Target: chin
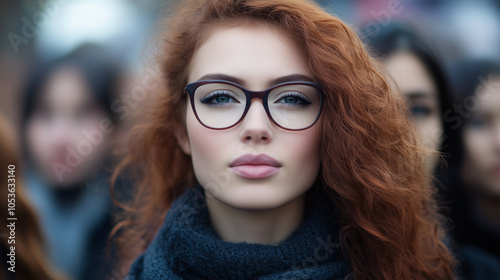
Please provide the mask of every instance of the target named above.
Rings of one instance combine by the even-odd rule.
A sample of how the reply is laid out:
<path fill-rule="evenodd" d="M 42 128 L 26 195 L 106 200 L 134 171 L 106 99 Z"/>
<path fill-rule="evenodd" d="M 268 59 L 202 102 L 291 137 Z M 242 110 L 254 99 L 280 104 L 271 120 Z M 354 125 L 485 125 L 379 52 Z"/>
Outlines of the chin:
<path fill-rule="evenodd" d="M 268 187 L 251 186 L 230 190 L 232 191 L 227 190 L 225 193 L 221 193 L 216 199 L 231 207 L 243 210 L 257 211 L 272 210 L 287 204 L 292 201 L 293 201 L 298 197 L 291 197 L 289 193 L 280 193 Z"/>

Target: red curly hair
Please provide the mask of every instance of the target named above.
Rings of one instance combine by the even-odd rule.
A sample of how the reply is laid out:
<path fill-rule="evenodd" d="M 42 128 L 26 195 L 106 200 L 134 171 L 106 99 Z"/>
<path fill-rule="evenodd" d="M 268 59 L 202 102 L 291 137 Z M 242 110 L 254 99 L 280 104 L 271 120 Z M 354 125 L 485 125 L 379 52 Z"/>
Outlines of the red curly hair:
<path fill-rule="evenodd" d="M 195 52 L 208 37 L 215 26 L 239 22 L 262 22 L 275 26 L 299 42 L 315 78 L 325 89 L 325 102 L 323 107 L 320 138 L 322 159 L 319 181 L 330 190 L 332 201 L 338 209 L 344 226 L 341 231 L 342 249 L 350 261 L 353 279 L 453 279 L 454 260 L 443 241 L 444 231 L 434 198 L 434 191 L 425 167 L 426 152 L 406 114 L 405 102 L 398 93 L 394 92 L 378 71 L 378 65 L 368 53 L 355 32 L 340 20 L 327 13 L 313 2 L 294 0 L 183 0 L 165 23 L 167 31 L 162 36 L 163 44 L 158 61 L 163 73 L 164 83 L 158 95 L 154 95 L 154 105 L 145 121 L 132 130 L 129 145 L 130 151 L 117 167 L 113 178 L 131 170 L 138 178 L 132 203 L 124 206 L 125 215 L 114 229 L 130 260 L 142 252 L 152 240 L 172 202 L 188 187 L 194 185 L 196 181 L 190 157 L 183 153 L 176 140 L 175 134 L 185 129 L 186 96 L 184 90 L 191 60 Z M 132 251 L 131 244 L 136 246 Z"/>

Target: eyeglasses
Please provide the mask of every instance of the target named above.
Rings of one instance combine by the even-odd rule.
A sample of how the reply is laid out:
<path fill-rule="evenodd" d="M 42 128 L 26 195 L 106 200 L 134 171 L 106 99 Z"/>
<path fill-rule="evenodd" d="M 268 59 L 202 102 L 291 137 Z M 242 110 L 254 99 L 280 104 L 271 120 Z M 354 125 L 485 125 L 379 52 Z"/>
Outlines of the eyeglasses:
<path fill-rule="evenodd" d="M 322 109 L 323 97 L 322 86 L 312 82 L 298 81 L 287 82 L 278 84 L 264 91 L 250 91 L 235 83 L 222 80 L 206 80 L 204 81 L 197 81 L 189 84 L 184 88 L 190 97 L 191 105 L 194 113 L 199 122 L 204 126 L 211 129 L 226 129 L 234 126 L 243 120 L 250 107 L 252 99 L 257 98 L 261 99 L 266 112 L 269 118 L 278 126 L 284 129 L 291 130 L 303 130 L 308 128 L 315 124 L 319 117 Z"/>

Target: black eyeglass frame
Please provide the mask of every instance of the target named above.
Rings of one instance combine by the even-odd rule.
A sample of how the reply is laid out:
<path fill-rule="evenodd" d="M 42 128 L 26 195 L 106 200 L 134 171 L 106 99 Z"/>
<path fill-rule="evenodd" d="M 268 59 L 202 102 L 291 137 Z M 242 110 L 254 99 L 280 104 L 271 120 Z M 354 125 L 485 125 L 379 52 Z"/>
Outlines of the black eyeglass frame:
<path fill-rule="evenodd" d="M 251 91 L 246 89 L 239 84 L 224 80 L 203 80 L 190 83 L 186 85 L 185 90 L 189 95 L 192 109 L 199 123 L 210 129 L 221 130 L 232 128 L 241 122 L 246 115 L 251 105 L 251 100 L 255 98 L 261 99 L 265 110 L 268 117 L 274 124 L 283 129 L 293 131 L 299 131 L 307 129 L 313 126 L 318 120 L 321 114 L 324 98 L 323 87 L 317 83 L 305 81 L 291 81 L 277 84 L 263 91 Z M 304 85 L 311 86 L 317 89 L 320 99 L 319 111 L 314 121 L 307 127 L 299 129 L 292 129 L 282 126 L 275 121 L 271 115 L 268 104 L 268 96 L 270 92 L 279 87 L 288 86 L 291 85 Z M 194 95 L 198 87 L 212 83 L 217 83 L 231 85 L 243 91 L 246 96 L 246 102 L 244 111 L 241 117 L 232 125 L 221 128 L 210 127 L 202 122 L 197 114 L 194 102 Z"/>

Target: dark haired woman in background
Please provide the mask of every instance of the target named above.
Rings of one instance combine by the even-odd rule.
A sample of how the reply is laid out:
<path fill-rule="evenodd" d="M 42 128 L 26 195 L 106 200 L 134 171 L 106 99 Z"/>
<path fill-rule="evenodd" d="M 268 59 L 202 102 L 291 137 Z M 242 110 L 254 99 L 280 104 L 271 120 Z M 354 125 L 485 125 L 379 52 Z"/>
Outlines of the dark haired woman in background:
<path fill-rule="evenodd" d="M 28 193 L 39 217 L 43 231 L 48 243 L 50 262 L 75 279 L 103 279 L 110 268 L 104 249 L 111 225 L 111 203 L 106 172 L 103 165 L 107 159 L 108 144 L 114 129 L 111 101 L 117 79 L 117 72 L 98 46 L 85 45 L 66 56 L 37 69 L 29 81 L 24 100 L 22 134 L 27 170 L 26 182 Z"/>
<path fill-rule="evenodd" d="M 459 137 L 450 139 L 458 149 L 453 161 L 449 161 L 449 171 L 448 182 L 451 194 L 454 199 L 452 216 L 455 226 L 452 232 L 454 238 L 467 258 L 482 260 L 473 262 L 465 260 L 465 268 L 469 270 L 471 275 L 475 274 L 485 276 L 477 279 L 500 279 L 500 127 L 500 62 L 489 61 L 467 60 L 455 64 L 452 72 L 456 87 L 455 106 L 445 114 L 445 119 L 458 133 Z M 483 257 L 485 251 L 487 255 Z"/>
<path fill-rule="evenodd" d="M 457 204 L 457 182 L 461 181 L 461 172 L 457 166 L 461 166 L 462 150 L 461 132 L 451 114 L 454 107 L 451 104 L 452 96 L 448 76 L 445 72 L 439 57 L 429 41 L 424 39 L 414 28 L 407 24 L 398 22 L 390 24 L 380 30 L 379 34 L 363 36 L 375 57 L 379 57 L 385 65 L 388 73 L 392 78 L 402 95 L 407 99 L 410 114 L 428 147 L 440 151 L 445 163 L 440 163 L 437 157 L 430 158 L 428 162 L 429 169 L 436 174 L 439 180 L 436 184 L 440 191 L 442 204 L 446 207 L 445 213 L 452 218 L 453 225 L 451 235 L 457 241 L 459 257 L 462 262 L 463 276 L 468 279 L 496 279 L 500 274 L 494 270 L 500 265 L 495 263 L 495 259 L 478 248 L 464 248 L 463 235 L 475 232 L 479 238 L 480 234 L 472 227 L 465 229 L 462 221 L 465 217 L 464 209 Z M 469 76 L 464 74 L 461 80 L 470 82 L 473 75 Z M 473 91 L 475 84 L 461 87 Z M 466 168 L 474 174 L 478 174 L 471 168 Z"/>
<path fill-rule="evenodd" d="M 392 81 L 408 102 L 409 114 L 418 128 L 427 147 L 434 150 L 443 151 L 443 147 L 449 147 L 447 140 L 457 133 L 445 124 L 442 118 L 443 112 L 451 107 L 449 100 L 449 87 L 442 63 L 430 43 L 426 40 L 410 25 L 402 22 L 395 22 L 381 28 L 377 34 L 361 36 L 374 56 L 378 58 L 383 62 Z M 438 158 L 435 154 L 428 158 L 428 167 L 431 172 L 435 172 L 439 164 Z"/>

